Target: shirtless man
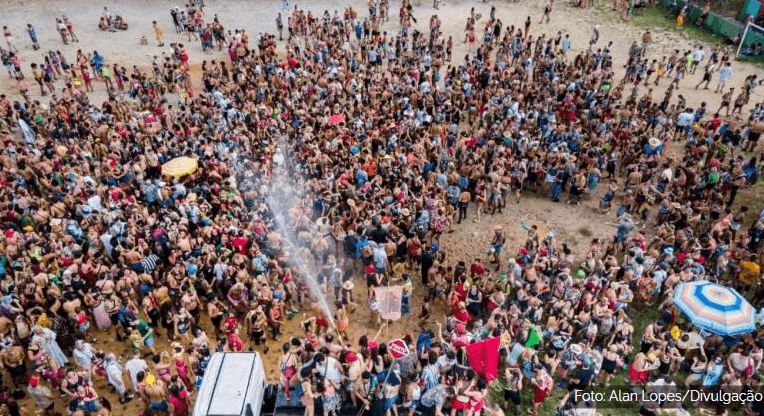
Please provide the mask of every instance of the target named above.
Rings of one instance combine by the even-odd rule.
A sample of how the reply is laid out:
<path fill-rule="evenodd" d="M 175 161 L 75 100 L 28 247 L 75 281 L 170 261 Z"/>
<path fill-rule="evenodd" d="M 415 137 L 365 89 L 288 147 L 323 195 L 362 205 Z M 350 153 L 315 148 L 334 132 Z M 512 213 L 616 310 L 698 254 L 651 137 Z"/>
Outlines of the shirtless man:
<path fill-rule="evenodd" d="M 195 326 L 198 326 L 201 308 L 201 303 L 195 292 L 191 288 L 184 284 L 181 288 L 182 295 L 181 300 L 182 307 L 186 309 L 189 313 Z"/>
<path fill-rule="evenodd" d="M 78 312 L 82 307 L 82 303 L 80 299 L 76 297 L 70 297 L 69 300 L 65 301 L 62 306 L 64 310 L 67 314 L 70 319 L 76 321 Z"/>
<path fill-rule="evenodd" d="M 371 374 L 367 371 L 363 371 L 360 378 L 359 382 L 354 383 L 353 397 L 361 400 L 364 404 L 366 409 L 369 410 L 372 398 L 373 388 L 371 382 Z"/>
<path fill-rule="evenodd" d="M 471 194 L 467 190 L 463 190 L 460 194 L 457 200 L 457 205 L 459 213 L 457 224 L 461 224 L 462 219 L 467 219 L 467 211 L 471 198 Z"/>
<path fill-rule="evenodd" d="M 625 190 L 632 189 L 636 188 L 642 181 L 642 173 L 638 169 L 634 168 L 629 174 L 627 180 L 625 184 Z"/>
<path fill-rule="evenodd" d="M 0 316 L 0 336 L 10 335 L 11 329 L 12 331 L 12 326 L 13 322 L 8 318 L 4 316 Z"/>
<path fill-rule="evenodd" d="M 20 385 L 23 384 L 27 369 L 24 361 L 25 359 L 25 352 L 23 347 L 15 345 L 2 352 L 1 359 L 3 366 L 7 368 L 12 378 L 14 384 Z"/>
<path fill-rule="evenodd" d="M 149 407 L 161 415 L 167 415 L 168 408 L 167 399 L 167 390 L 164 381 L 159 378 L 155 378 L 152 376 L 147 376 L 146 385 L 143 390 L 149 401 Z M 153 379 L 153 383 L 148 382 Z"/>

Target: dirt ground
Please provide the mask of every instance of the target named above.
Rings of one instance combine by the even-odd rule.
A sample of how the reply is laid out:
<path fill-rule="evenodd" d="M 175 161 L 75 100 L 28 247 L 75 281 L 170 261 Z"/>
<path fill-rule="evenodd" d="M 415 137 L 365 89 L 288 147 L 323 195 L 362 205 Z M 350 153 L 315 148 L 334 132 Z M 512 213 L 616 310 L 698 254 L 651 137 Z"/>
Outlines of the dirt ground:
<path fill-rule="evenodd" d="M 225 51 L 207 55 L 202 53 L 200 45 L 174 33 L 169 8 L 183 3 L 163 0 L 137 0 L 92 2 L 5 0 L 0 24 L 7 25 L 14 35 L 27 77 L 31 75 L 29 63 L 42 61 L 41 52 L 60 49 L 71 61 L 79 48 L 87 52 L 96 50 L 104 56 L 106 65 L 117 62 L 128 68 L 133 65 L 148 66 L 153 56 L 170 50 L 156 46 L 151 27 L 151 20 L 157 20 L 165 35 L 165 43 L 177 42 L 188 43 L 191 61 L 196 69 L 204 59 L 227 59 Z M 521 223 L 538 226 L 542 235 L 549 231 L 555 232 L 558 241 L 567 243 L 574 253 L 580 255 L 593 237 L 606 238 L 614 234 L 614 227 L 607 224 L 615 216 L 596 213 L 598 195 L 593 195 L 578 206 L 552 203 L 545 195 L 530 195 L 517 204 L 510 202 L 502 214 L 484 216 L 480 223 L 474 223 L 474 205 L 470 212 L 470 220 L 442 236 L 442 245 L 452 261 L 463 260 L 468 263 L 477 257 L 489 261 L 487 250 L 494 224 L 502 224 L 507 234 L 505 253 L 515 253 L 526 237 Z M 603 18 L 595 7 L 583 10 L 560 3 L 555 4 L 550 24 L 537 25 L 546 1 L 531 0 L 520 2 L 447 2 L 435 11 L 430 3 L 415 4 L 414 15 L 418 20 L 417 29 L 426 31 L 429 15 L 437 13 L 443 22 L 443 34 L 455 37 L 454 65 L 466 52 L 463 29 L 471 6 L 486 19 L 492 6 L 497 6 L 497 17 L 508 25 L 522 26 L 527 15 L 533 20 L 531 35 L 542 31 L 553 37 L 558 31 L 571 35 L 573 53 L 586 48 L 594 25 L 601 25 L 600 46 L 613 41 L 614 68 L 621 73 L 629 45 L 640 37 L 642 29 Z M 275 32 L 275 17 L 282 7 L 276 0 L 258 1 L 208 0 L 205 10 L 209 19 L 216 13 L 225 29 L 244 28 L 253 38 L 260 32 Z M 360 272 L 355 296 L 361 305 L 351 315 L 350 338 L 354 345 L 361 334 L 375 335 L 376 329 L 372 327 Z M 655 32 L 646 56 L 658 59 L 676 48 L 692 48 L 691 43 L 673 33 Z M 383 332 L 382 339 L 396 338 L 405 330 L 414 330 L 423 292 L 416 277 L 410 315 L 395 322 Z M 290 3 L 319 15 L 325 10 L 341 12 L 350 5 L 366 16 L 365 2 L 358 0 L 341 1 L 331 0 Z M 269 341 L 270 351 L 265 357 L 266 370 L 272 382 L 277 380 L 278 346 L 292 334 L 298 334 L 299 315 L 285 326 L 285 334 L 280 342 Z M 690 75 L 678 92 L 684 95 L 691 106 L 707 100 L 713 110 L 719 98 L 711 91 L 694 91 L 694 85 L 703 75 Z M 96 25 L 105 5 L 113 15 L 120 14 L 131 27 L 126 31 L 113 33 L 99 31 Z M 70 17 L 80 42 L 63 45 L 54 28 L 54 18 L 64 14 Z M 96 382 L 97 390 L 114 403 L 114 414 L 137 414 L 142 410 L 137 399 L 125 406 L 119 405 L 103 379 Z M 128 343 L 117 344 L 105 334 L 99 334 L 96 347 L 125 356 L 129 348 Z M 751 65 L 735 62 L 731 85 L 740 87 L 746 74 L 762 72 Z M 0 73 L 0 92 L 19 100 L 15 82 Z M 35 25 L 42 50 L 34 52 L 24 28 L 27 22 Z M 92 96 L 97 103 L 106 98 L 104 85 L 96 85 L 96 92 Z M 398 28 L 398 19 L 394 18 L 382 28 L 393 34 Z M 24 404 L 23 415 L 34 415 L 34 405 L 27 400 Z M 433 316 L 442 320 L 442 303 L 435 303 Z M 655 90 L 654 97 L 661 97 L 668 80 Z M 752 97 L 751 104 L 762 100 L 762 88 Z M 396 16 L 399 3 L 391 0 L 391 14 Z M 168 339 L 158 339 L 159 348 L 168 348 Z M 139 40 L 143 34 L 149 39 L 149 46 L 140 45 Z M 33 86 L 29 80 L 33 100 L 41 98 Z M 209 320 L 203 317 L 204 329 L 211 335 Z M 57 405 L 57 410 L 64 411 L 63 398 Z M 308 304 L 299 308 L 306 312 Z"/>

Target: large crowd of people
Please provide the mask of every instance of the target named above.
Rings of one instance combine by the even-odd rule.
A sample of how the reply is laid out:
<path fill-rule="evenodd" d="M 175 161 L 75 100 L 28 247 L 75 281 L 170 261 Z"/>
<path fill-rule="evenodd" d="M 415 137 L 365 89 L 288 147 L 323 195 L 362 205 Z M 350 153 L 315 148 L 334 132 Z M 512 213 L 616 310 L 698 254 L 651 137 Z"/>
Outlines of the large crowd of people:
<path fill-rule="evenodd" d="M 568 37 L 525 27 L 506 26 L 494 15 L 471 14 L 464 34 L 470 53 L 452 57 L 459 34 L 442 34 L 440 18 L 433 13 L 426 32 L 412 29 L 413 6 L 406 0 L 398 8 L 399 29 L 388 33 L 379 27 L 395 16 L 386 0 L 368 0 L 368 13 L 349 8 L 340 13 L 285 10 L 287 34 L 280 14 L 276 35 L 229 30 L 196 3 L 171 12 L 176 32 L 188 35 L 188 45 L 173 44 L 174 54 L 156 57 L 148 69 L 105 64 L 101 53 L 78 51 L 76 58 L 52 51 L 37 62 L 21 63 L 12 34 L 4 27 L 3 63 L 21 95 L 1 94 L 0 257 L 3 406 L 10 415 L 20 415 L 19 399 L 28 394 L 43 414 L 110 415 L 115 402 L 142 401 L 143 415 L 186 415 L 212 352 L 251 350 L 279 354 L 280 383 L 287 397 L 296 394 L 310 416 L 318 403 L 326 416 L 351 405 L 369 414 L 498 415 L 506 411 L 538 413 L 545 401 L 559 402 L 559 414 L 591 414 L 565 392 L 594 385 L 672 383 L 729 391 L 758 390 L 764 343 L 758 332 L 732 338 L 701 332 L 683 319 L 670 300 L 677 283 L 706 279 L 733 286 L 760 309 L 764 298 L 760 267 L 764 229 L 758 207 L 736 205 L 736 195 L 759 180 L 758 140 L 764 130 L 764 106 L 748 101 L 761 80 L 749 75 L 743 85 L 730 85 L 730 50 L 719 47 L 652 56 L 649 32 L 631 46 L 627 62 L 614 62 L 596 27 L 588 48 L 574 52 Z M 603 220 L 616 218 L 613 238 L 592 240 L 585 253 L 573 253 L 566 243 L 531 226 L 522 245 L 510 247 L 498 216 L 529 197 L 570 204 L 596 198 Z M 410 355 L 394 361 L 379 333 L 348 340 L 348 329 L 351 315 L 356 308 L 380 309 L 369 287 L 404 285 L 403 314 L 416 313 L 420 327 L 401 335 L 410 345 Z M 441 234 L 482 221 L 493 224 L 489 259 L 458 258 L 441 241 Z M 486 381 L 469 368 L 463 347 L 489 337 L 501 337 L 499 379 Z M 696 79 L 720 90 L 720 100 L 688 109 L 679 85 L 684 78 L 694 78 L 681 88 L 692 90 Z M 198 160 L 198 170 L 168 177 L 162 165 L 182 155 Z M 292 176 L 295 197 L 285 213 L 274 180 Z M 94 344 L 101 333 L 131 347 L 129 358 Z M 332 310 L 329 317 L 305 282 L 315 276 Z M 190 76 L 189 55 L 205 52 L 199 80 Z M 60 19 L 61 40 L 77 41 L 68 18 Z M 109 98 L 99 106 L 88 98 L 93 88 L 106 88 Z M 305 333 L 283 334 L 284 320 L 296 318 Z M 639 414 L 657 415 L 661 404 L 643 401 Z M 764 414 L 763 402 L 744 405 L 746 414 Z M 420 310 L 410 311 L 411 294 L 423 299 Z M 663 96 L 653 96 L 653 85 L 670 85 Z M 111 390 L 95 391 L 96 379 L 107 380 Z M 45 98 L 30 93 L 29 73 Z M 658 317 L 636 326 L 640 313 Z M 29 24 L 30 41 L 39 49 L 35 29 Z M 156 42 L 165 38 L 155 20 Z"/>

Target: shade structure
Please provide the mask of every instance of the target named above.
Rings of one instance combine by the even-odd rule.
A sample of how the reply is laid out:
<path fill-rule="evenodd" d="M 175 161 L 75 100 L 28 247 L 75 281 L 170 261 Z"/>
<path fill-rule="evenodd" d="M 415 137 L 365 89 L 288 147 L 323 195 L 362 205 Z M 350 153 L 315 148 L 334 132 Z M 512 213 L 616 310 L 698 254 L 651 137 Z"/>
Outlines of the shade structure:
<path fill-rule="evenodd" d="M 345 115 L 341 114 L 335 114 L 328 118 L 328 120 L 327 120 L 329 124 L 335 124 L 333 125 L 339 124 L 345 121 Z"/>
<path fill-rule="evenodd" d="M 738 335 L 755 331 L 754 308 L 735 290 L 731 288 L 703 280 L 693 282 L 682 283 L 677 286 L 673 300 L 674 304 L 686 315 L 691 322 L 702 329 L 722 335 Z"/>
<path fill-rule="evenodd" d="M 176 177 L 180 177 L 194 173 L 198 166 L 197 160 L 189 157 L 179 157 L 174 159 L 173 159 L 162 165 L 162 174 L 167 176 Z"/>

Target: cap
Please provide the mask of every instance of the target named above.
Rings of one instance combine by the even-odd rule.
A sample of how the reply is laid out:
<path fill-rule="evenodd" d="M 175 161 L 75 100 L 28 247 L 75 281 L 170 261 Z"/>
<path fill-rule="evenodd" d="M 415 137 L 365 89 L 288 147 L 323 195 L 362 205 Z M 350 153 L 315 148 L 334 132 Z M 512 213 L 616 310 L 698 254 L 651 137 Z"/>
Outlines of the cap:
<path fill-rule="evenodd" d="M 39 383 L 39 377 L 35 375 L 36 376 L 31 377 L 29 381 L 29 385 L 33 387 L 37 387 Z"/>

